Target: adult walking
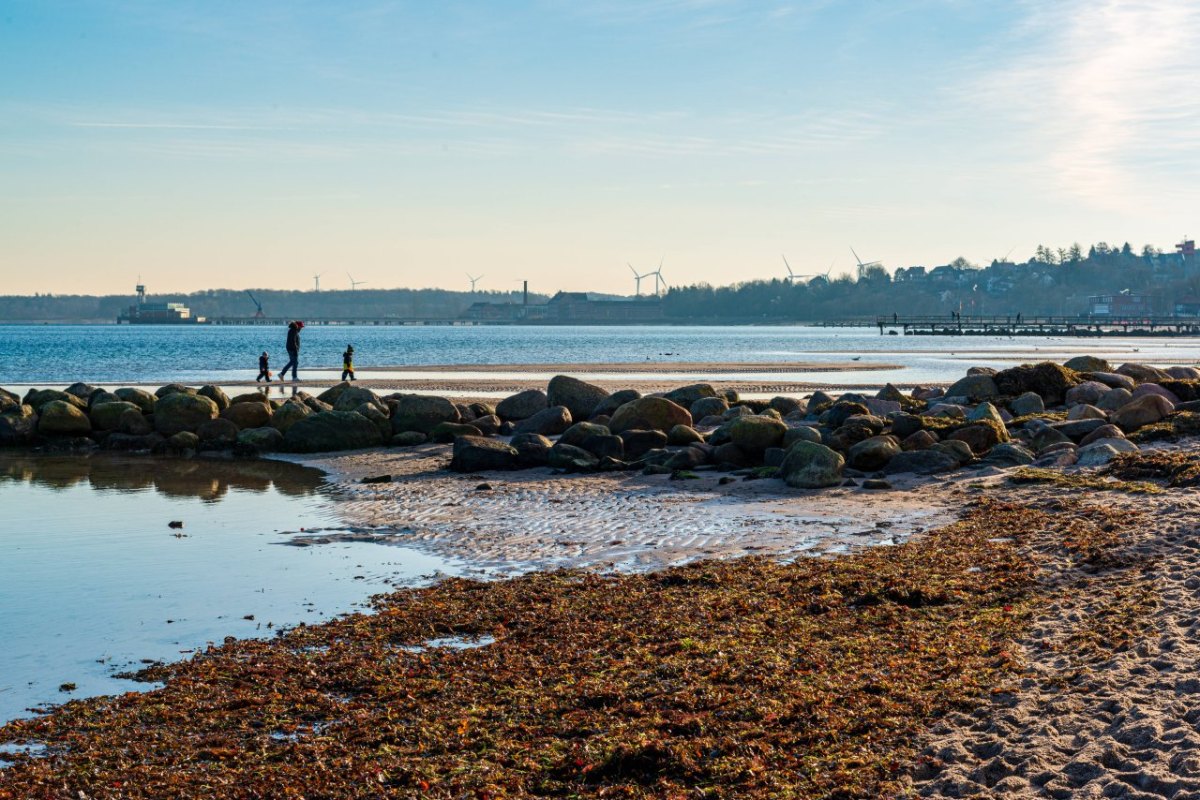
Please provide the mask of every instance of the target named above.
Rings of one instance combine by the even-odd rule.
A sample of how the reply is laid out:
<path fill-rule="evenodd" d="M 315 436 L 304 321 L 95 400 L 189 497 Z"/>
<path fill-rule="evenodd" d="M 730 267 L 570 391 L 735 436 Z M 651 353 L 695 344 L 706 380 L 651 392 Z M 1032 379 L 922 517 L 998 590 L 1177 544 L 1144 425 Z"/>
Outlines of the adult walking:
<path fill-rule="evenodd" d="M 298 380 L 297 370 L 300 347 L 300 331 L 304 326 L 304 322 L 296 320 L 289 323 L 286 341 L 286 350 L 290 358 L 278 375 L 281 382 L 290 367 L 292 373 L 292 381 Z"/>

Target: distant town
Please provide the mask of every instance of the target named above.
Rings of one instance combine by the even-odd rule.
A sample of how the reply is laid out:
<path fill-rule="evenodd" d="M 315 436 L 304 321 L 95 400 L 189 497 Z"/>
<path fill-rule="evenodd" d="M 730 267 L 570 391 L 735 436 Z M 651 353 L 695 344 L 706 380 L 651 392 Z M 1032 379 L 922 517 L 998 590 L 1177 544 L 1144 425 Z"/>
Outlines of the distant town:
<path fill-rule="evenodd" d="M 435 289 L 375 289 L 321 290 L 318 282 L 311 291 L 251 290 L 208 290 L 189 294 L 155 295 L 142 283 L 131 293 L 100 296 L 50 294 L 0 297 L 0 322 L 76 322 L 154 324 L 275 324 L 294 318 L 345 324 L 773 324 L 875 319 L 891 315 L 1121 317 L 1200 317 L 1200 270 L 1194 240 L 1185 238 L 1168 252 L 1148 244 L 1136 250 L 1129 243 L 1051 248 L 1039 245 L 1030 259 L 1018 263 L 1002 257 L 982 266 L 960 258 L 939 266 L 910 265 L 890 271 L 878 261 L 864 262 L 854 253 L 855 274 L 798 273 L 783 255 L 775 277 L 716 287 L 703 283 L 668 286 L 659 273 L 632 274 L 631 296 L 563 291 L 540 293 L 526 285 L 516 292 L 476 290 L 477 278 L 468 275 L 471 291 Z"/>

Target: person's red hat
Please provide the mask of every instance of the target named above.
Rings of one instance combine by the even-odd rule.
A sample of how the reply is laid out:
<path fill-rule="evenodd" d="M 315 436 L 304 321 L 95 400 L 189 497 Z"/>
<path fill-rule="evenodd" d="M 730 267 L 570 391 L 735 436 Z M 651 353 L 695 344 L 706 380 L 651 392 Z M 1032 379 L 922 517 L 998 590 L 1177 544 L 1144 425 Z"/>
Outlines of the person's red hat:
<path fill-rule="evenodd" d="M 303 328 L 306 324 L 302 321 L 297 320 L 296 323 L 297 328 Z"/>

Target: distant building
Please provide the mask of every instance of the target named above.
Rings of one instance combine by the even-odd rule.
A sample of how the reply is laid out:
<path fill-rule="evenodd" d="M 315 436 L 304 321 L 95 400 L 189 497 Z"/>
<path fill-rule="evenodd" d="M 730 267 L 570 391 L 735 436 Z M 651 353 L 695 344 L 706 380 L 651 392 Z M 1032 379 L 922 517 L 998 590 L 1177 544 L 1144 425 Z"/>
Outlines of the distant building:
<path fill-rule="evenodd" d="M 472 321 L 544 324 L 625 324 L 661 322 L 665 320 L 662 301 L 657 297 L 623 300 L 598 299 L 585 292 L 566 292 L 560 291 L 545 304 L 491 303 L 475 303 L 466 311 L 466 317 Z"/>
<path fill-rule="evenodd" d="M 928 277 L 925 266 L 912 266 L 910 267 L 897 269 L 894 274 L 894 282 L 924 282 Z"/>
<path fill-rule="evenodd" d="M 117 317 L 117 324 L 202 324 L 207 321 L 204 317 L 192 316 L 190 309 L 182 303 L 154 303 L 146 301 L 145 286 L 140 284 L 136 287 L 137 301 Z"/>
<path fill-rule="evenodd" d="M 1089 312 L 1092 316 L 1115 317 L 1140 317 L 1153 315 L 1153 299 L 1151 295 L 1134 293 L 1117 293 L 1119 294 L 1093 296 L 1089 297 Z"/>

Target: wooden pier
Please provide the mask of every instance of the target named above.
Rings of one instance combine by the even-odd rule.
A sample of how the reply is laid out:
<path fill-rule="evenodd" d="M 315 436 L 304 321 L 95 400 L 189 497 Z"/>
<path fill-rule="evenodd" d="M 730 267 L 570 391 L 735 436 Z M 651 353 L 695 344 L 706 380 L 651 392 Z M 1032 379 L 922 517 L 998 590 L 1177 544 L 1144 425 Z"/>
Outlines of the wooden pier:
<path fill-rule="evenodd" d="M 456 318 L 416 318 L 388 317 L 340 318 L 316 318 L 301 316 L 306 326 L 469 326 L 478 325 L 475 321 Z M 207 324 L 226 326 L 271 326 L 284 327 L 296 317 L 267 317 L 217 317 L 206 319 Z"/>
<path fill-rule="evenodd" d="M 1003 336 L 1064 336 L 1087 337 L 1125 336 L 1180 337 L 1200 336 L 1200 317 L 1182 317 L 1017 316 L 1013 315 L 995 316 L 940 315 L 918 316 L 890 316 L 876 316 L 874 324 L 882 335 Z"/>

